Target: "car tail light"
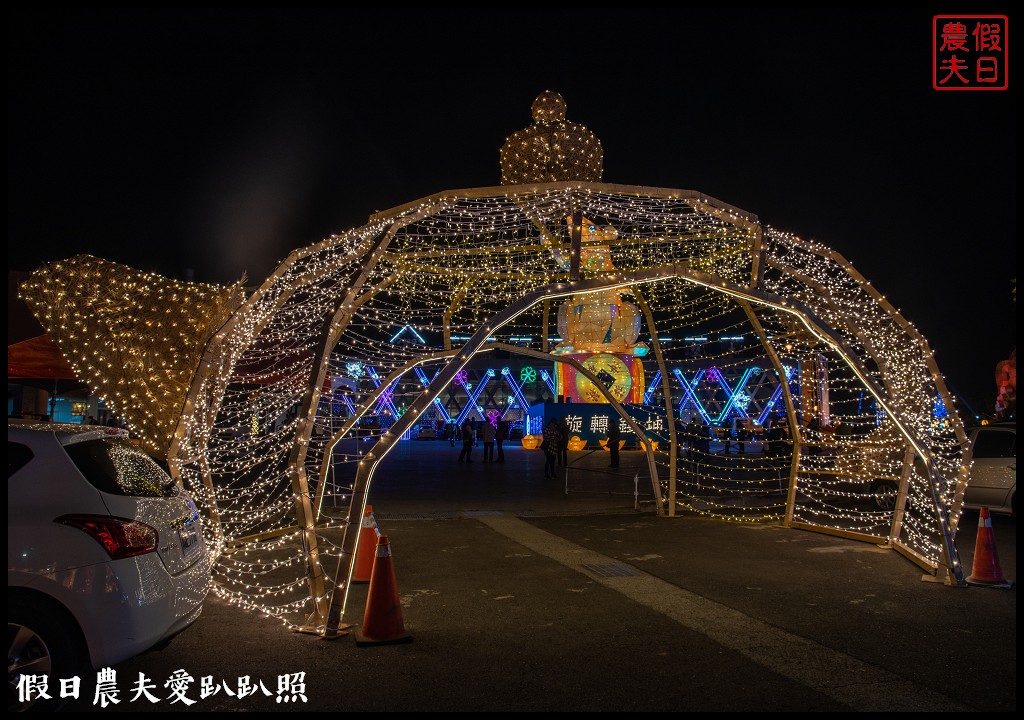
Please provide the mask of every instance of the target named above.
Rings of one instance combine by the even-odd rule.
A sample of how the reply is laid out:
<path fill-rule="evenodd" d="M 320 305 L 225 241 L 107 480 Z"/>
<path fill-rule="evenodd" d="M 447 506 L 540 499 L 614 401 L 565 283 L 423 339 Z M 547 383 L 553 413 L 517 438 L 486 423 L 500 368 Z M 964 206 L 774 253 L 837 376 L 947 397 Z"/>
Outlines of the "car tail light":
<path fill-rule="evenodd" d="M 156 529 L 140 521 L 101 515 L 65 515 L 55 519 L 55 522 L 77 528 L 88 534 L 102 546 L 112 559 L 121 559 L 153 552 L 158 548 L 158 534 Z"/>

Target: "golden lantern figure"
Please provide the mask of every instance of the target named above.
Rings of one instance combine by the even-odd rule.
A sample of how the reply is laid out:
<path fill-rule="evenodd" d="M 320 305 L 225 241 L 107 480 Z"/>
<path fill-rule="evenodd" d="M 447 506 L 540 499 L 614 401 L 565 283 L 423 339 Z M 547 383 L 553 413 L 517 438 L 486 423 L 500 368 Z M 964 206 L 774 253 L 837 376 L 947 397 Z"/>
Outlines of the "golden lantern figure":
<path fill-rule="evenodd" d="M 638 342 L 642 316 L 633 304 L 624 300 L 616 289 L 602 292 L 577 295 L 559 308 L 557 324 L 561 340 L 552 354 L 567 356 L 577 361 L 598 378 L 613 397 L 620 402 L 640 404 L 644 389 L 644 375 L 641 357 L 647 354 L 647 345 Z M 611 259 L 610 243 L 617 239 L 618 232 L 611 226 L 600 227 L 584 217 L 581 251 L 581 269 L 589 273 L 609 272 L 616 269 Z M 564 363 L 556 363 L 557 394 L 574 402 L 607 403 L 607 398 L 589 378 Z"/>

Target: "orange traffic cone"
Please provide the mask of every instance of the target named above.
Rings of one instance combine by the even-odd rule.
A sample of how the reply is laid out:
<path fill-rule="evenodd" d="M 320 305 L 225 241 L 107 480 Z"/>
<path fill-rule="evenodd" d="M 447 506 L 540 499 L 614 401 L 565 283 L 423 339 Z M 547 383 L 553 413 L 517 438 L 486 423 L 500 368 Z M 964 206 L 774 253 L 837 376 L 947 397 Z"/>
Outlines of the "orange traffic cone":
<path fill-rule="evenodd" d="M 378 538 L 380 534 L 371 505 L 367 505 L 361 525 L 352 579 L 352 583 L 366 583 L 370 582 Z"/>
<path fill-rule="evenodd" d="M 973 563 L 972 574 L 967 579 L 967 583 L 971 585 L 1010 589 L 1013 585 L 1004 578 L 1001 569 L 993 533 L 990 512 L 987 507 L 982 507 L 979 514 L 979 526 Z"/>
<path fill-rule="evenodd" d="M 361 630 L 355 633 L 356 644 L 361 646 L 400 643 L 412 641 L 412 636 L 405 631 L 389 538 L 382 534 L 378 540 L 372 575 L 367 597 L 367 602 Z"/>

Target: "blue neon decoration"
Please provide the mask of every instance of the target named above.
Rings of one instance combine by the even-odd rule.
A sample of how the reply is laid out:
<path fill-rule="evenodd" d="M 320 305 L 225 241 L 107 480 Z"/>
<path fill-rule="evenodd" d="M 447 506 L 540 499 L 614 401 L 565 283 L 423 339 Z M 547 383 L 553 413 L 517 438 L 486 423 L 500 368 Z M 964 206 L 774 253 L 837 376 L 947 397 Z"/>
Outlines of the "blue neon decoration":
<path fill-rule="evenodd" d="M 426 344 L 425 339 L 410 324 L 406 324 L 390 339 L 389 343 L 394 343 L 401 335 L 407 331 L 410 331 L 418 340 L 422 344 Z"/>
<path fill-rule="evenodd" d="M 681 416 L 688 403 L 692 403 L 701 415 L 707 424 L 712 424 L 711 419 L 707 412 L 696 396 L 695 388 L 699 383 L 706 372 L 706 369 L 700 369 L 694 376 L 692 383 L 686 379 L 680 368 L 674 368 L 673 372 L 684 387 L 684 396 L 679 404 L 678 413 Z"/>
<path fill-rule="evenodd" d="M 357 379 L 361 377 L 363 372 L 363 366 L 361 362 L 355 361 L 346 363 L 346 370 L 350 377 Z"/>
<path fill-rule="evenodd" d="M 649 404 L 652 396 L 661 378 L 661 371 L 659 368 L 656 372 L 652 380 L 643 397 L 643 404 Z"/>
<path fill-rule="evenodd" d="M 397 378 L 390 386 L 381 393 L 378 399 L 376 409 L 379 415 L 382 406 L 391 412 L 393 417 L 398 417 L 398 410 L 393 401 L 393 395 L 394 389 L 398 382 Z M 377 389 L 381 386 L 381 380 L 373 367 L 366 365 L 365 369 Z"/>
<path fill-rule="evenodd" d="M 781 381 L 775 389 L 769 400 L 757 418 L 757 423 L 762 426 L 772 410 L 782 395 L 783 389 L 783 385 Z M 783 366 L 786 373 L 786 382 L 791 381 L 795 369 L 789 366 Z"/>
<path fill-rule="evenodd" d="M 445 406 L 438 397 L 434 397 L 433 403 L 447 423 L 451 421 L 451 417 L 448 413 Z M 419 366 L 414 369 L 424 388 L 428 388 L 431 381 L 428 381 L 426 374 Z"/>
<path fill-rule="evenodd" d="M 716 373 L 718 382 L 728 395 L 728 400 L 722 411 L 718 417 L 716 423 L 722 422 L 727 416 L 729 411 L 735 407 L 741 416 L 747 418 L 749 416 L 745 408 L 741 408 L 737 403 L 737 397 L 744 389 L 752 374 L 752 368 L 748 368 L 743 374 L 735 389 L 730 387 L 720 371 Z"/>
<path fill-rule="evenodd" d="M 549 373 L 545 369 L 541 369 L 540 372 L 542 378 L 545 382 L 553 396 L 556 395 L 555 383 Z"/>
<path fill-rule="evenodd" d="M 495 371 L 492 369 L 487 369 L 483 379 L 475 389 L 471 393 L 468 401 L 456 419 L 456 424 L 461 425 L 470 411 L 477 407 L 477 399 L 483 390 L 488 384 L 491 378 L 495 377 Z"/>
<path fill-rule="evenodd" d="M 422 368 L 417 366 L 414 370 L 424 388 L 429 387 L 429 382 L 425 373 Z"/>
<path fill-rule="evenodd" d="M 356 414 L 355 407 L 347 395 L 341 395 L 342 399 L 346 406 L 351 416 Z"/>
<path fill-rule="evenodd" d="M 752 400 L 751 396 L 743 390 L 736 392 L 734 405 L 745 413 L 748 409 Z"/>
<path fill-rule="evenodd" d="M 501 373 L 512 389 L 515 397 L 521 408 L 527 408 L 529 405 L 525 397 L 522 392 L 522 388 L 527 381 L 523 380 L 517 385 L 510 371 L 507 367 L 502 369 Z M 513 406 L 510 400 L 505 409 L 501 414 L 502 419 L 511 410 Z"/>

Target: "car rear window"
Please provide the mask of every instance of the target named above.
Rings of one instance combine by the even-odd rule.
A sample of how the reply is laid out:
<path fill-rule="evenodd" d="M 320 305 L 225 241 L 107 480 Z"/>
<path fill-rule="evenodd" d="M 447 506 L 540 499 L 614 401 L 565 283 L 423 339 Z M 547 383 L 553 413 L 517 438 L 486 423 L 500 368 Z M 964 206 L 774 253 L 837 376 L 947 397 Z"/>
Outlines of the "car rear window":
<path fill-rule="evenodd" d="M 149 455 L 126 439 L 96 439 L 66 446 L 65 450 L 88 481 L 100 491 L 116 495 L 140 497 L 167 497 L 176 494 L 176 488 L 172 480 Z"/>
<path fill-rule="evenodd" d="M 22 444 L 8 441 L 8 476 L 9 478 L 28 463 L 33 458 L 33 454 L 28 446 Z"/>
<path fill-rule="evenodd" d="M 975 440 L 973 451 L 973 458 L 1006 458 L 1015 457 L 1015 432 L 1011 432 L 996 430 L 980 430 Z"/>

